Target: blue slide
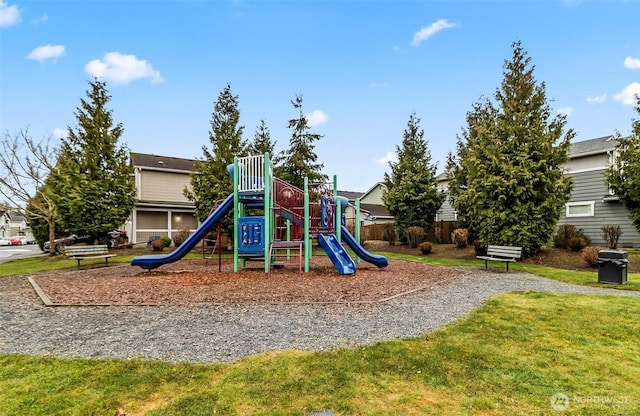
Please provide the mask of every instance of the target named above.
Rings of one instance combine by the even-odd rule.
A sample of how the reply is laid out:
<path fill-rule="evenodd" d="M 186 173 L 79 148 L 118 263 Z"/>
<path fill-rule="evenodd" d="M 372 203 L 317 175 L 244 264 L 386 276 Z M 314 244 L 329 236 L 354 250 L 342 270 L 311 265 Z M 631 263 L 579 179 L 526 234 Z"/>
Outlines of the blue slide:
<path fill-rule="evenodd" d="M 234 201 L 234 197 L 231 193 L 215 210 L 180 246 L 170 253 L 163 255 L 147 255 L 136 257 L 131 261 L 131 265 L 140 267 L 149 270 L 157 268 L 164 264 L 174 262 L 182 258 L 194 248 L 207 234 L 227 213 L 233 209 Z"/>
<path fill-rule="evenodd" d="M 351 275 L 356 273 L 356 265 L 353 259 L 351 258 L 342 245 L 333 234 L 327 236 L 319 234 L 317 238 L 320 245 L 325 251 L 331 260 L 335 268 L 336 268 L 340 275 Z"/>
<path fill-rule="evenodd" d="M 383 268 L 388 266 L 388 261 L 386 257 L 379 255 L 372 254 L 365 250 L 349 232 L 347 228 L 343 224 L 341 227 L 341 235 L 342 239 L 355 253 L 358 256 L 365 261 L 374 265 L 379 268 Z"/>

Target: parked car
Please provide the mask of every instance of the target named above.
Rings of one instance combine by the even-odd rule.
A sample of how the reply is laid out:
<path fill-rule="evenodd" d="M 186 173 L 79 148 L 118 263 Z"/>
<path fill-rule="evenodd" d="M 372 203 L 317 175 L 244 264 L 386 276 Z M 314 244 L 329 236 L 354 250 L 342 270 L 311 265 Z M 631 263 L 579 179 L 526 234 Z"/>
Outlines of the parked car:
<path fill-rule="evenodd" d="M 21 238 L 23 243 L 29 245 L 36 244 L 36 240 L 35 237 L 31 236 L 25 236 Z"/>
<path fill-rule="evenodd" d="M 3 237 L 1 238 L 0 239 L 0 246 L 10 246 L 12 245 L 10 240 L 7 238 Z"/>
<path fill-rule="evenodd" d="M 22 241 L 21 238 L 16 236 L 17 237 L 10 237 L 9 239 L 11 243 L 11 245 L 22 245 Z"/>
<path fill-rule="evenodd" d="M 85 243 L 89 242 L 90 236 L 84 236 L 80 237 L 74 234 L 67 237 L 57 238 L 54 242 L 55 252 L 60 254 L 64 254 L 66 245 L 72 245 L 80 243 Z M 43 250 L 47 253 L 50 249 L 50 242 L 46 241 L 43 245 Z"/>

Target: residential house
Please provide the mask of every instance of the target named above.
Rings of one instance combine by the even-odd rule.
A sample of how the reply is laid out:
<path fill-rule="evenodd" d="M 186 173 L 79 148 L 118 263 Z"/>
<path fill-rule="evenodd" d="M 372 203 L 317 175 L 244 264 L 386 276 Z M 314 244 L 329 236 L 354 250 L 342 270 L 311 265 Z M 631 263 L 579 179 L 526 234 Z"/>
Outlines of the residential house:
<path fill-rule="evenodd" d="M 30 231 L 26 219 L 22 216 L 14 212 L 10 212 L 9 215 L 10 220 L 9 227 L 9 236 L 26 236 Z"/>
<path fill-rule="evenodd" d="M 601 227 L 608 225 L 619 225 L 623 231 L 618 244 L 622 247 L 640 247 L 640 235 L 635 229 L 628 215 L 627 211 L 608 186 L 605 175 L 606 171 L 615 161 L 615 148 L 617 141 L 614 136 L 607 136 L 594 139 L 572 143 L 569 152 L 569 160 L 565 166 L 567 173 L 573 178 L 573 187 L 570 198 L 560 219 L 558 224 L 571 224 L 581 229 L 591 240 L 591 245 L 605 245 L 604 239 L 601 234 Z"/>
<path fill-rule="evenodd" d="M 10 231 L 10 219 L 9 212 L 5 210 L 0 210 L 0 238 L 8 237 L 11 236 Z"/>
<path fill-rule="evenodd" d="M 591 240 L 591 245 L 606 245 L 600 231 L 602 227 L 608 225 L 619 225 L 623 231 L 618 244 L 622 247 L 640 247 L 640 234 L 635 230 L 626 210 L 609 188 L 605 175 L 607 169 L 615 160 L 615 146 L 617 141 L 614 136 L 607 136 L 589 140 L 572 143 L 569 152 L 569 159 L 565 166 L 566 172 L 572 177 L 573 185 L 570 197 L 557 224 L 571 224 L 582 230 Z M 438 213 L 438 220 L 456 220 L 455 211 L 447 199 Z M 436 178 L 439 189 L 447 190 L 447 176 L 443 173 Z"/>
<path fill-rule="evenodd" d="M 134 176 L 136 192 L 135 206 L 129 223 L 124 225 L 132 243 L 146 242 L 153 236 L 171 236 L 177 232 L 183 227 L 187 227 L 191 232 L 199 226 L 195 213 L 195 205 L 185 197 L 183 192 L 185 188 L 190 189 L 190 176 L 194 169 L 196 160 L 131 152 L 130 157 L 134 170 Z"/>
<path fill-rule="evenodd" d="M 380 224 L 387 223 L 393 223 L 393 216 L 388 211 L 382 199 L 383 193 L 387 186 L 382 182 L 378 182 L 363 194 L 360 198 L 360 203 L 361 209 L 367 211 L 369 215 L 364 220 L 362 225 Z"/>

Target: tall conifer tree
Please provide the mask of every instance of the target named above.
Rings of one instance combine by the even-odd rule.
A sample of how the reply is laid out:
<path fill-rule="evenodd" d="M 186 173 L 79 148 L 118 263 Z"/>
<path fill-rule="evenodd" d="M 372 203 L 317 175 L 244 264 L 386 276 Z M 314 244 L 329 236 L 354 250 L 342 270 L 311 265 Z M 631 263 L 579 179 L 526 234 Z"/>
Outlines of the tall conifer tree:
<path fill-rule="evenodd" d="M 285 153 L 283 163 L 276 172 L 278 177 L 301 189 L 304 187 L 304 178 L 308 177 L 309 183 L 320 183 L 325 182 L 329 179 L 322 171 L 324 164 L 317 162 L 318 158 L 315 152 L 315 142 L 319 141 L 323 136 L 310 132 L 311 129 L 302 109 L 303 100 L 301 95 L 297 95 L 291 103 L 298 112 L 298 117 L 288 121 L 288 128 L 292 129 L 292 134 L 288 148 Z"/>
<path fill-rule="evenodd" d="M 75 113 L 78 125 L 74 128 L 68 127 L 68 137 L 62 140 L 57 166 L 52 172 L 52 180 L 47 182 L 54 194 L 58 226 L 67 233 L 91 235 L 95 239 L 103 239 L 108 232 L 123 225 L 131 214 L 135 199 L 135 186 L 132 180 L 133 169 L 129 162 L 129 151 L 126 146 L 117 144 L 124 131 L 122 123 L 114 124 L 112 113 L 107 107 L 111 97 L 108 93 L 105 82 L 95 79 L 89 83 L 90 88 L 87 92 L 87 100 L 81 98 L 81 104 Z"/>
<path fill-rule="evenodd" d="M 420 128 L 420 120 L 414 112 L 410 115 L 401 145 L 396 147 L 398 162 L 389 162 L 391 173 L 385 173 L 384 180 L 387 189 L 383 195 L 383 202 L 395 220 L 396 234 L 402 238 L 406 237 L 405 232 L 408 227 L 415 226 L 424 227 L 426 232 L 431 226 L 445 198 L 445 194 L 437 189 L 435 178 L 437 165 L 432 163 L 427 141 L 424 137 L 424 130 Z"/>
<path fill-rule="evenodd" d="M 616 147 L 616 163 L 609 167 L 607 174 L 607 179 L 610 187 L 620 201 L 628 211 L 635 228 L 640 232 L 640 122 L 640 118 L 632 121 L 632 132 L 628 137 L 622 138 L 618 133 L 618 143 Z M 640 95 L 636 95 L 637 103 L 635 110 L 640 116 Z"/>
<path fill-rule="evenodd" d="M 533 75 L 534 69 L 519 41 L 512 44 L 513 54 L 511 61 L 505 61 L 501 87 L 495 93 L 495 104 L 487 99 L 481 99 L 467 115 L 467 127 L 462 137 L 458 137 L 457 155 L 449 155 L 448 170 L 450 200 L 458 215 L 458 225 L 469 228 L 470 234 L 486 244 L 521 246 L 525 254 L 533 254 L 551 238 L 560 215 L 568 199 L 571 186 L 570 178 L 563 172 L 563 165 L 567 160 L 570 141 L 574 136 L 572 129 L 563 134 L 567 116 L 560 114 L 553 117 L 547 101 L 544 82 L 538 85 Z"/>
<path fill-rule="evenodd" d="M 191 189 L 184 189 L 185 196 L 195 204 L 195 213 L 198 219 L 202 221 L 208 217 L 214 207 L 217 200 L 224 199 L 233 192 L 233 182 L 227 171 L 227 166 L 233 163 L 235 156 L 241 157 L 246 155 L 247 143 L 242 138 L 244 127 L 239 125 L 240 116 L 238 96 L 233 94 L 229 83 L 218 96 L 213 110 L 209 135 L 209 140 L 212 148 L 202 147 L 203 157 L 196 162 L 195 171 L 191 177 Z M 228 218 L 224 221 L 226 234 L 231 235 L 232 223 Z"/>

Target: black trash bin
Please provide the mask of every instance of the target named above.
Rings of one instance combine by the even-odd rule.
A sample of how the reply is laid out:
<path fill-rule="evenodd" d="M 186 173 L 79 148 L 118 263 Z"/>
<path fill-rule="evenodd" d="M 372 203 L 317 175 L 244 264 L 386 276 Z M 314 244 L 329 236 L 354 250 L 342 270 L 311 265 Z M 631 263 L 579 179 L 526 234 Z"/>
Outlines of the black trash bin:
<path fill-rule="evenodd" d="M 598 283 L 627 284 L 627 278 L 628 254 L 626 251 L 612 249 L 600 250 L 597 261 L 598 267 Z"/>

